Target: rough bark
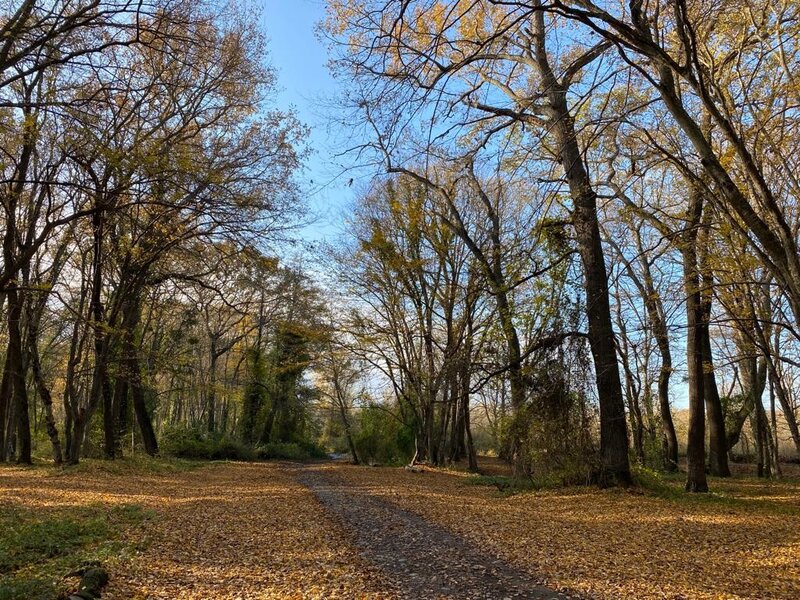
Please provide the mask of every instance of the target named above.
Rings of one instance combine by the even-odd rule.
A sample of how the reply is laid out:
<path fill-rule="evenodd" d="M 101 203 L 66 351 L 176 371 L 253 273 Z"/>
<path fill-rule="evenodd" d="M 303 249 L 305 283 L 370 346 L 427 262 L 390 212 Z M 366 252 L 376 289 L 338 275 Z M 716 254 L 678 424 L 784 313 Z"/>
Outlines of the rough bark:
<path fill-rule="evenodd" d="M 701 298 L 703 318 L 700 334 L 700 350 L 703 354 L 703 387 L 709 435 L 708 467 L 710 474 L 723 477 L 730 477 L 726 444 L 725 418 L 716 380 L 710 334 L 710 324 L 712 308 L 713 273 L 709 261 L 709 237 L 712 214 L 710 207 L 706 207 L 703 213 L 701 229 L 698 234 L 698 267 L 701 273 Z"/>
<path fill-rule="evenodd" d="M 615 347 L 608 288 L 608 279 L 597 216 L 596 193 L 592 186 L 577 139 L 574 121 L 567 103 L 567 91 L 551 69 L 545 42 L 544 14 L 538 10 L 533 16 L 534 53 L 546 93 L 552 128 L 574 206 L 573 221 L 583 266 L 588 322 L 588 336 L 595 367 L 596 383 L 600 409 L 600 442 L 602 469 L 600 479 L 602 485 L 631 484 L 631 477 L 628 454 L 628 441 L 624 402 Z M 542 2 L 536 1 L 535 6 L 540 7 Z"/>
<path fill-rule="evenodd" d="M 687 320 L 687 359 L 689 410 L 689 425 L 687 449 L 687 459 L 688 467 L 686 490 L 692 492 L 708 492 L 708 487 L 706 477 L 705 444 L 704 379 L 703 375 L 704 359 L 702 348 L 703 322 L 704 320 L 696 250 L 697 231 L 702 211 L 702 195 L 694 188 L 690 190 L 688 211 L 687 228 L 682 237 L 681 251 L 683 262 Z"/>
<path fill-rule="evenodd" d="M 9 342 L 8 349 L 11 384 L 15 422 L 17 462 L 23 464 L 32 464 L 30 420 L 26 380 L 26 370 L 21 329 L 22 325 L 22 300 L 16 288 L 7 291 L 8 301 L 8 324 Z"/>
<path fill-rule="evenodd" d="M 6 433 L 11 412 L 11 375 L 8 349 L 6 349 L 2 378 L 0 381 L 0 462 L 4 462 L 7 458 L 7 440 Z"/>
<path fill-rule="evenodd" d="M 63 455 L 57 427 L 53 410 L 53 406 L 52 395 L 42 372 L 41 363 L 38 346 L 38 318 L 36 321 L 30 325 L 28 334 L 29 344 L 29 353 L 32 373 L 35 385 L 43 406 L 44 410 L 46 428 L 51 444 L 53 457 L 55 465 L 60 465 L 63 461 Z"/>
<path fill-rule="evenodd" d="M 708 465 L 710 474 L 728 478 L 731 474 L 728 462 L 727 447 L 727 438 L 725 430 L 725 419 L 715 377 L 708 327 L 706 322 L 703 327 L 701 344 L 703 355 L 703 388 L 705 400 L 709 433 L 709 442 Z"/>

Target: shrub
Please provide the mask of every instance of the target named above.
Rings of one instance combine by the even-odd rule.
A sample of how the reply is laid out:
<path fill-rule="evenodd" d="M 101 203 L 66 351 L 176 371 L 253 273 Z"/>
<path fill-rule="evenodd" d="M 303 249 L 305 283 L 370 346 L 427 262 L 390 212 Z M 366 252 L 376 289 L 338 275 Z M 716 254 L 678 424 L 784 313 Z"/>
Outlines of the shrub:
<path fill-rule="evenodd" d="M 208 433 L 196 428 L 183 428 L 178 427 L 168 429 L 163 433 L 160 447 L 164 454 L 179 458 L 217 460 L 253 460 L 256 456 L 254 450 L 243 444 L 224 435 Z"/>
<path fill-rule="evenodd" d="M 540 363 L 530 375 L 531 390 L 524 406 L 513 414 L 497 419 L 495 425 L 499 457 L 511 461 L 515 443 L 519 444 L 516 454 L 518 472 L 533 480 L 536 487 L 550 487 L 591 484 L 597 481 L 599 473 L 599 458 L 593 439 L 592 430 L 595 422 L 592 408 L 584 394 L 579 390 L 573 389 L 562 367 L 554 362 Z"/>
<path fill-rule="evenodd" d="M 403 424 L 390 412 L 382 407 L 375 405 L 370 405 L 360 410 L 357 415 L 355 431 L 353 439 L 360 460 L 368 464 L 401 464 L 406 463 L 411 459 L 414 450 L 413 433 L 410 427 Z"/>
<path fill-rule="evenodd" d="M 276 443 L 269 443 L 256 449 L 256 454 L 259 459 L 278 459 L 303 461 L 304 460 L 325 458 L 327 456 L 324 450 L 311 443 Z"/>

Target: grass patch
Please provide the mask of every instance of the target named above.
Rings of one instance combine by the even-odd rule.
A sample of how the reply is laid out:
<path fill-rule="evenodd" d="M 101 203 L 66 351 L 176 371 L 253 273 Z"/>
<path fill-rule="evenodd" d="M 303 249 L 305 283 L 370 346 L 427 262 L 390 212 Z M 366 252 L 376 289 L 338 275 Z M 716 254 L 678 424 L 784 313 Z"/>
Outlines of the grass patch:
<path fill-rule="evenodd" d="M 472 475 L 464 478 L 464 484 L 469 485 L 495 487 L 500 494 L 504 496 L 510 496 L 518 493 L 538 490 L 544 487 L 541 483 L 532 478 L 516 478 L 507 476 L 491 475 L 493 476 L 477 475 Z"/>
<path fill-rule="evenodd" d="M 107 474 L 120 476 L 153 475 L 176 473 L 190 471 L 204 465 L 204 461 L 170 457 L 161 457 L 155 458 L 144 455 L 137 455 L 132 457 L 118 458 L 113 460 L 95 459 L 84 459 L 77 465 L 67 465 L 54 471 L 53 475 L 78 473 L 93 474 Z"/>
<path fill-rule="evenodd" d="M 132 504 L 112 506 L 93 504 L 67 510 L 45 511 L 15 506 L 3 506 L 0 514 L 0 600 L 56 600 L 69 586 L 64 577 L 87 563 L 97 562 L 107 564 L 124 560 L 137 548 L 121 539 L 126 527 L 139 524 L 152 517 L 152 513 Z"/>
<path fill-rule="evenodd" d="M 772 501 L 769 497 L 757 498 L 749 498 L 747 486 L 757 486 L 760 490 L 790 485 L 790 482 L 760 479 L 753 477 L 737 477 L 727 478 L 709 477 L 709 493 L 688 493 L 684 489 L 686 473 L 664 473 L 637 466 L 632 468 L 636 488 L 649 495 L 673 502 L 698 505 L 712 505 L 777 515 L 800 515 L 800 507 L 794 504 L 783 504 Z"/>

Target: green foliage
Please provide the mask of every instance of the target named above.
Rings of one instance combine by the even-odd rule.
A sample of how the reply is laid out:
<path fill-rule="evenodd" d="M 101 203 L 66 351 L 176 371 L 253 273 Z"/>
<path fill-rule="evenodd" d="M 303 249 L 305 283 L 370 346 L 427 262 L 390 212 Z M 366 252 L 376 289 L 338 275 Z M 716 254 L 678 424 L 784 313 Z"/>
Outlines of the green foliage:
<path fill-rule="evenodd" d="M 276 442 L 269 443 L 256 449 L 256 454 L 259 459 L 275 459 L 294 460 L 301 461 L 313 459 L 321 459 L 327 456 L 326 452 L 317 445 L 310 443 L 281 443 Z"/>
<path fill-rule="evenodd" d="M 222 434 L 211 434 L 200 429 L 175 427 L 166 430 L 162 436 L 161 448 L 164 453 L 183 459 L 247 461 L 259 459 L 273 459 L 304 460 L 326 458 L 325 450 L 313 443 L 305 440 L 289 442 L 272 442 L 254 448 Z"/>
<path fill-rule="evenodd" d="M 633 478 L 635 486 L 653 493 L 658 496 L 665 497 L 672 496 L 675 490 L 667 481 L 662 473 L 654 469 L 639 465 L 634 464 L 631 468 Z"/>
<path fill-rule="evenodd" d="M 18 508 L 0 510 L 0 574 L 0 600 L 52 600 L 60 595 L 63 577 L 87 562 L 118 560 L 132 550 L 118 540 L 124 527 L 140 523 L 153 516 L 138 505 L 111 506 L 96 504 L 80 508 L 71 507 L 69 511 L 49 512 Z"/>
<path fill-rule="evenodd" d="M 249 352 L 249 380 L 244 394 L 243 405 L 243 411 L 240 425 L 241 429 L 241 436 L 244 443 L 251 445 L 255 440 L 256 427 L 259 415 L 267 402 L 267 391 L 268 371 L 266 361 L 260 348 L 256 347 Z"/>
<path fill-rule="evenodd" d="M 360 459 L 367 464 L 400 464 L 407 463 L 413 455 L 414 449 L 414 441 L 412 429 L 397 420 L 394 415 L 382 407 L 375 405 L 370 405 L 360 410 L 356 415 L 356 423 L 353 440 Z"/>
<path fill-rule="evenodd" d="M 265 382 L 263 386 L 265 392 L 262 416 L 255 428 L 261 432 L 260 444 L 279 443 L 305 443 L 311 439 L 315 439 L 318 432 L 314 431 L 308 407 L 316 398 L 317 390 L 302 384 L 303 375 L 310 361 L 310 350 L 313 334 L 307 327 L 297 323 L 283 322 L 277 326 L 275 338 L 264 372 Z"/>
<path fill-rule="evenodd" d="M 189 471 L 203 464 L 196 461 L 171 457 L 151 457 L 145 454 L 138 454 L 113 460 L 99 459 L 82 459 L 78 465 L 67 465 L 55 472 L 56 476 L 77 472 L 92 474 L 97 473 L 126 476 L 148 475 Z"/>
<path fill-rule="evenodd" d="M 661 435 L 657 434 L 653 436 L 648 435 L 646 431 L 643 440 L 644 460 L 643 465 L 657 471 L 665 469 L 665 463 L 666 459 L 664 445 Z M 632 465 L 636 458 L 632 457 Z"/>
<path fill-rule="evenodd" d="M 571 387 L 562 366 L 554 360 L 540 363 L 530 375 L 531 391 L 524 407 L 514 414 L 497 420 L 495 427 L 500 457 L 511 461 L 514 440 L 518 440 L 517 468 L 535 481 L 535 486 L 545 488 L 574 485 L 587 485 L 596 482 L 599 471 L 599 459 L 597 451 L 593 444 L 591 430 L 594 416 L 585 396 Z"/>
<path fill-rule="evenodd" d="M 256 458 L 256 454 L 254 450 L 246 445 L 223 434 L 209 433 L 197 428 L 190 428 L 174 427 L 163 431 L 161 442 L 161 452 L 174 457 L 187 459 L 228 460 L 252 460 Z"/>

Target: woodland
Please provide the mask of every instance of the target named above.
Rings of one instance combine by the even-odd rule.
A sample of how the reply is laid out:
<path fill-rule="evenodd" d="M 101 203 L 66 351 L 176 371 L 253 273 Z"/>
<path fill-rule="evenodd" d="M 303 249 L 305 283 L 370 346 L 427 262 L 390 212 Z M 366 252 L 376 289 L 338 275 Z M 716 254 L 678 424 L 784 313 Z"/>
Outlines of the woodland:
<path fill-rule="evenodd" d="M 800 79 L 800 3 L 785 0 L 328 0 L 317 31 L 339 91 L 321 107 L 338 140 L 331 153 L 352 196 L 335 235 L 311 241 L 302 232 L 313 220 L 307 164 L 321 154 L 295 109 L 275 101 L 281 83 L 259 20 L 270 20 L 270 4 L 214 0 L 0 0 L 0 598 L 93 599 L 111 578 L 106 598 L 438 598 L 800 598 Z M 204 547 L 228 546 L 232 557 L 209 563 Z M 395 518 L 407 540 L 387 557 L 399 534 L 379 525 Z"/>

